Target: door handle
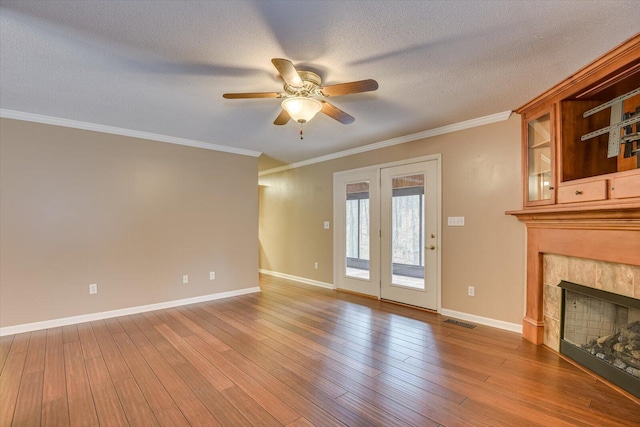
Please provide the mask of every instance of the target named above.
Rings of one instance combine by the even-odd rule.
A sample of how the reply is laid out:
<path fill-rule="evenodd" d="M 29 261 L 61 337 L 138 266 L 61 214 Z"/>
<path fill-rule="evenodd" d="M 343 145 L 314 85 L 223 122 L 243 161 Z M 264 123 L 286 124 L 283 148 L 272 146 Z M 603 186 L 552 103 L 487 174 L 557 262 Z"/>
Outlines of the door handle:
<path fill-rule="evenodd" d="M 426 247 L 426 249 L 433 250 L 435 250 L 435 246 L 433 245 L 428 246 L 430 247 Z"/>

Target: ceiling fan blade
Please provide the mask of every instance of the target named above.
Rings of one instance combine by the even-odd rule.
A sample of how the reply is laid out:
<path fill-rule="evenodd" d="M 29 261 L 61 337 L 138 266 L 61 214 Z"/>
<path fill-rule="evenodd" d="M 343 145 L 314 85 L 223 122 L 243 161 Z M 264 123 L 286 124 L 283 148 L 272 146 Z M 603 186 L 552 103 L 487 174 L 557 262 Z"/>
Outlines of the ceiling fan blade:
<path fill-rule="evenodd" d="M 323 113 L 336 120 L 343 124 L 350 124 L 354 122 L 355 118 L 331 104 L 325 101 L 322 101 L 322 113 Z"/>
<path fill-rule="evenodd" d="M 284 125 L 289 122 L 290 118 L 291 118 L 287 111 L 283 109 L 274 122 L 274 125 Z"/>
<path fill-rule="evenodd" d="M 277 92 L 261 92 L 259 93 L 229 93 L 223 94 L 223 97 L 227 99 L 236 99 L 257 98 L 278 98 L 282 97 L 282 94 Z"/>
<path fill-rule="evenodd" d="M 326 96 L 336 96 L 363 92 L 374 91 L 378 89 L 378 84 L 375 80 L 370 79 L 364 80 L 325 86 L 321 88 L 322 93 Z"/>
<path fill-rule="evenodd" d="M 295 87 L 303 87 L 303 83 L 295 67 L 291 61 L 284 59 L 279 58 L 275 58 L 271 61 L 282 77 L 285 82 L 289 85 Z"/>

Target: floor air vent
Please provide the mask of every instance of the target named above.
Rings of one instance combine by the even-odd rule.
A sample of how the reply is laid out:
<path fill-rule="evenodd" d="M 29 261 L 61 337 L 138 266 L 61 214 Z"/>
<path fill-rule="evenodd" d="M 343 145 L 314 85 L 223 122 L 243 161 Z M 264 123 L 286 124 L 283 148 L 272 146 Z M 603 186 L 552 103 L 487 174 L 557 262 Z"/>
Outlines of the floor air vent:
<path fill-rule="evenodd" d="M 452 319 L 448 319 L 443 322 L 448 323 L 449 323 L 467 328 L 468 328 L 472 329 L 476 327 L 476 325 L 469 323 L 463 322 L 456 320 Z"/>

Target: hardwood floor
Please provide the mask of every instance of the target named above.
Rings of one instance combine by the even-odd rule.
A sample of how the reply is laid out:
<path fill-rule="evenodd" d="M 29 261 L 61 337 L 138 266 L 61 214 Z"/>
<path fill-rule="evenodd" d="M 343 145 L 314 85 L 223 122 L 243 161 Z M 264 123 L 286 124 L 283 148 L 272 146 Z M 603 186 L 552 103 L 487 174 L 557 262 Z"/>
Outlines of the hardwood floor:
<path fill-rule="evenodd" d="M 0 426 L 131 425 L 284 426 L 378 426 L 623 426 L 640 425 L 640 405 L 542 347 L 533 346 L 516 334 L 481 326 L 471 329 L 445 323 L 442 316 L 348 294 L 301 285 L 266 276 L 261 279 L 262 293 L 0 338 Z"/>

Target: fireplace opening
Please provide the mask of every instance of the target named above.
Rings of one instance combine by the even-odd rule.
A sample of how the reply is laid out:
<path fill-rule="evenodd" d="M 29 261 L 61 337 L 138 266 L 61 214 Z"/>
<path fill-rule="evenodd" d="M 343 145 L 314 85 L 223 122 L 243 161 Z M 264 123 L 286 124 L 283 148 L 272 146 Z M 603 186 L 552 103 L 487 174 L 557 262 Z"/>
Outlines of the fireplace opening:
<path fill-rule="evenodd" d="M 563 289 L 562 306 L 560 352 L 636 396 L 640 398 L 640 300 L 568 282 L 563 281 L 558 285 Z"/>

